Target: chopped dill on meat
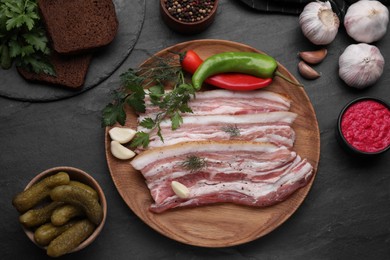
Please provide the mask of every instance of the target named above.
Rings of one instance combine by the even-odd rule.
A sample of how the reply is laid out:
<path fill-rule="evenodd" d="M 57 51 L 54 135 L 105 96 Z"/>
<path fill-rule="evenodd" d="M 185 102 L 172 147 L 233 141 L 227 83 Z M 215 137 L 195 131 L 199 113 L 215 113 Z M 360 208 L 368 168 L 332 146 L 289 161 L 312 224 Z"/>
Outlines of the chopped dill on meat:
<path fill-rule="evenodd" d="M 231 135 L 229 136 L 231 137 L 235 137 L 240 136 L 240 129 L 235 125 L 226 125 L 228 126 L 224 126 L 220 129 L 223 131 Z"/>
<path fill-rule="evenodd" d="M 181 164 L 184 168 L 192 172 L 198 171 L 203 168 L 206 167 L 207 163 L 205 159 L 194 155 L 189 155 Z"/>

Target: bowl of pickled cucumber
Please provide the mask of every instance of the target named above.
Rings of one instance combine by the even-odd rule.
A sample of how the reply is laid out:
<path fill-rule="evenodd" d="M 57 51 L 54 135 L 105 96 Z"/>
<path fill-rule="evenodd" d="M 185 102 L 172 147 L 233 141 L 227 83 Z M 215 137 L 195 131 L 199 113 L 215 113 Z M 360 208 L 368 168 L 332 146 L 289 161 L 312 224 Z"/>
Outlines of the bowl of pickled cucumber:
<path fill-rule="evenodd" d="M 24 190 L 19 193 L 13 198 L 12 203 L 15 208 L 19 213 L 19 221 L 22 225 L 23 229 L 30 240 L 38 246 L 46 250 L 47 256 L 56 257 L 81 250 L 93 242 L 102 230 L 106 219 L 107 209 L 106 199 L 103 191 L 95 179 L 91 177 L 88 173 L 76 168 L 64 166 L 62 167 L 57 167 L 46 170 L 34 177 L 27 185 Z"/>

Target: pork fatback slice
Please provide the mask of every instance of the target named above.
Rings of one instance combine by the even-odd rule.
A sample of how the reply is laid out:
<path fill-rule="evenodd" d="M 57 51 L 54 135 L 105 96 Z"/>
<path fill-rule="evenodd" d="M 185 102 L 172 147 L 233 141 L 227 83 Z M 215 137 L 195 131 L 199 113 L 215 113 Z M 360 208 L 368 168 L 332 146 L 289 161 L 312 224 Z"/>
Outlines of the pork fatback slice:
<path fill-rule="evenodd" d="M 306 184 L 312 175 L 313 169 L 310 164 L 285 147 L 281 147 L 268 143 L 262 143 L 239 141 L 224 141 L 218 142 L 202 141 L 200 142 L 189 142 L 148 150 L 137 156 L 131 163 L 134 168 L 141 171 L 145 178 L 155 202 L 150 209 L 154 212 L 162 212 L 170 208 L 195 206 L 214 203 L 227 202 L 259 207 L 272 205 L 285 199 L 295 191 Z M 190 191 L 188 198 L 182 199 L 178 197 L 166 188 L 168 183 L 176 178 L 184 178 L 190 176 L 187 184 Z M 186 169 L 184 162 L 191 156 L 201 158 L 205 164 L 199 169 Z"/>
<path fill-rule="evenodd" d="M 223 115 L 227 114 L 231 115 L 259 113 L 277 111 L 289 111 L 291 104 L 291 100 L 288 96 L 265 90 L 260 90 L 247 92 L 224 90 L 209 90 L 211 91 L 197 92 L 195 98 L 192 98 L 188 104 L 191 109 L 192 109 L 193 113 L 185 113 L 190 116 L 195 115 Z M 150 100 L 147 95 L 145 99 L 146 105 L 146 113 L 140 114 L 139 121 L 141 121 L 146 117 L 150 117 L 154 118 L 156 114 L 161 111 L 158 107 L 151 104 Z"/>
<path fill-rule="evenodd" d="M 291 126 L 298 114 L 286 111 L 274 112 L 254 114 L 236 115 L 221 115 L 199 116 L 185 116 L 179 129 L 172 130 L 171 121 L 167 120 L 162 121 L 160 125 L 163 140 L 156 134 L 157 129 L 151 132 L 147 129 L 140 126 L 136 129 L 139 131 L 150 133 L 150 142 L 148 148 L 158 147 L 175 144 L 181 142 L 211 140 L 217 141 L 226 140 L 240 140 L 262 142 L 270 142 L 281 146 L 292 147 L 295 140 L 295 133 Z"/>

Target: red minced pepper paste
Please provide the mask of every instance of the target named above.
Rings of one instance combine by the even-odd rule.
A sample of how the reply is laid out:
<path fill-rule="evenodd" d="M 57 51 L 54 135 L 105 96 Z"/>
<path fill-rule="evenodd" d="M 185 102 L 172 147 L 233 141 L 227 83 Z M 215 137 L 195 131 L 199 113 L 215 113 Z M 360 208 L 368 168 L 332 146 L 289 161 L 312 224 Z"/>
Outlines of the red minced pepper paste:
<path fill-rule="evenodd" d="M 373 100 L 362 100 L 351 105 L 343 114 L 341 122 L 341 130 L 344 137 L 348 143 L 358 150 L 365 152 L 376 152 L 386 149 L 390 144 L 390 111 L 386 106 Z"/>

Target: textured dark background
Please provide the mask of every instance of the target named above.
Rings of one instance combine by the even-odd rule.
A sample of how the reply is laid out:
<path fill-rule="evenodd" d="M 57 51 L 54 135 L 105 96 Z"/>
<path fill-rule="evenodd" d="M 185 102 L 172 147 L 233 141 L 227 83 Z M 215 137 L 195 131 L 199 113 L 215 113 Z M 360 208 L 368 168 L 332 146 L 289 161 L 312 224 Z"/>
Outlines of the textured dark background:
<path fill-rule="evenodd" d="M 0 98 L 0 170 L 1 174 L 0 183 L 0 259 L 46 259 L 45 252 L 30 242 L 23 232 L 17 220 L 18 213 L 11 205 L 12 197 L 18 192 L 38 173 L 48 168 L 63 165 L 81 168 L 95 177 L 105 191 L 108 204 L 108 217 L 103 231 L 94 243 L 82 251 L 63 257 L 63 259 L 304 259 L 390 259 L 390 153 L 376 160 L 364 161 L 353 158 L 344 152 L 337 143 L 334 134 L 336 119 L 342 107 L 352 99 L 363 96 L 375 96 L 390 101 L 390 84 L 389 65 L 385 64 L 385 73 L 376 85 L 362 91 L 351 90 L 337 77 L 338 58 L 347 45 L 355 42 L 346 36 L 345 30 L 341 28 L 335 41 L 328 46 L 328 57 L 315 68 L 322 73 L 322 77 L 314 81 L 307 81 L 300 77 L 297 71 L 297 51 L 317 49 L 301 33 L 297 16 L 265 13 L 251 10 L 239 1 L 221 0 L 216 20 L 206 32 L 191 36 L 184 36 L 171 31 L 162 21 L 159 14 L 158 1 L 146 1 L 145 19 L 140 36 L 134 49 L 119 69 L 114 74 L 99 85 L 80 95 L 54 102 L 36 103 L 23 102 Z M 232 40 L 252 46 L 273 56 L 297 77 L 304 84 L 316 112 L 321 133 L 321 155 L 318 173 L 310 193 L 300 208 L 288 221 L 271 233 L 250 243 L 234 247 L 215 249 L 192 247 L 169 239 L 157 233 L 135 216 L 120 197 L 111 179 L 105 159 L 104 130 L 100 125 L 101 110 L 110 100 L 109 92 L 118 87 L 120 74 L 130 67 L 135 67 L 152 54 L 166 47 L 185 41 L 202 38 Z M 390 61 L 390 32 L 386 37 L 376 44 L 380 49 L 385 59 Z M 29 91 L 34 92 L 34 86 Z"/>

